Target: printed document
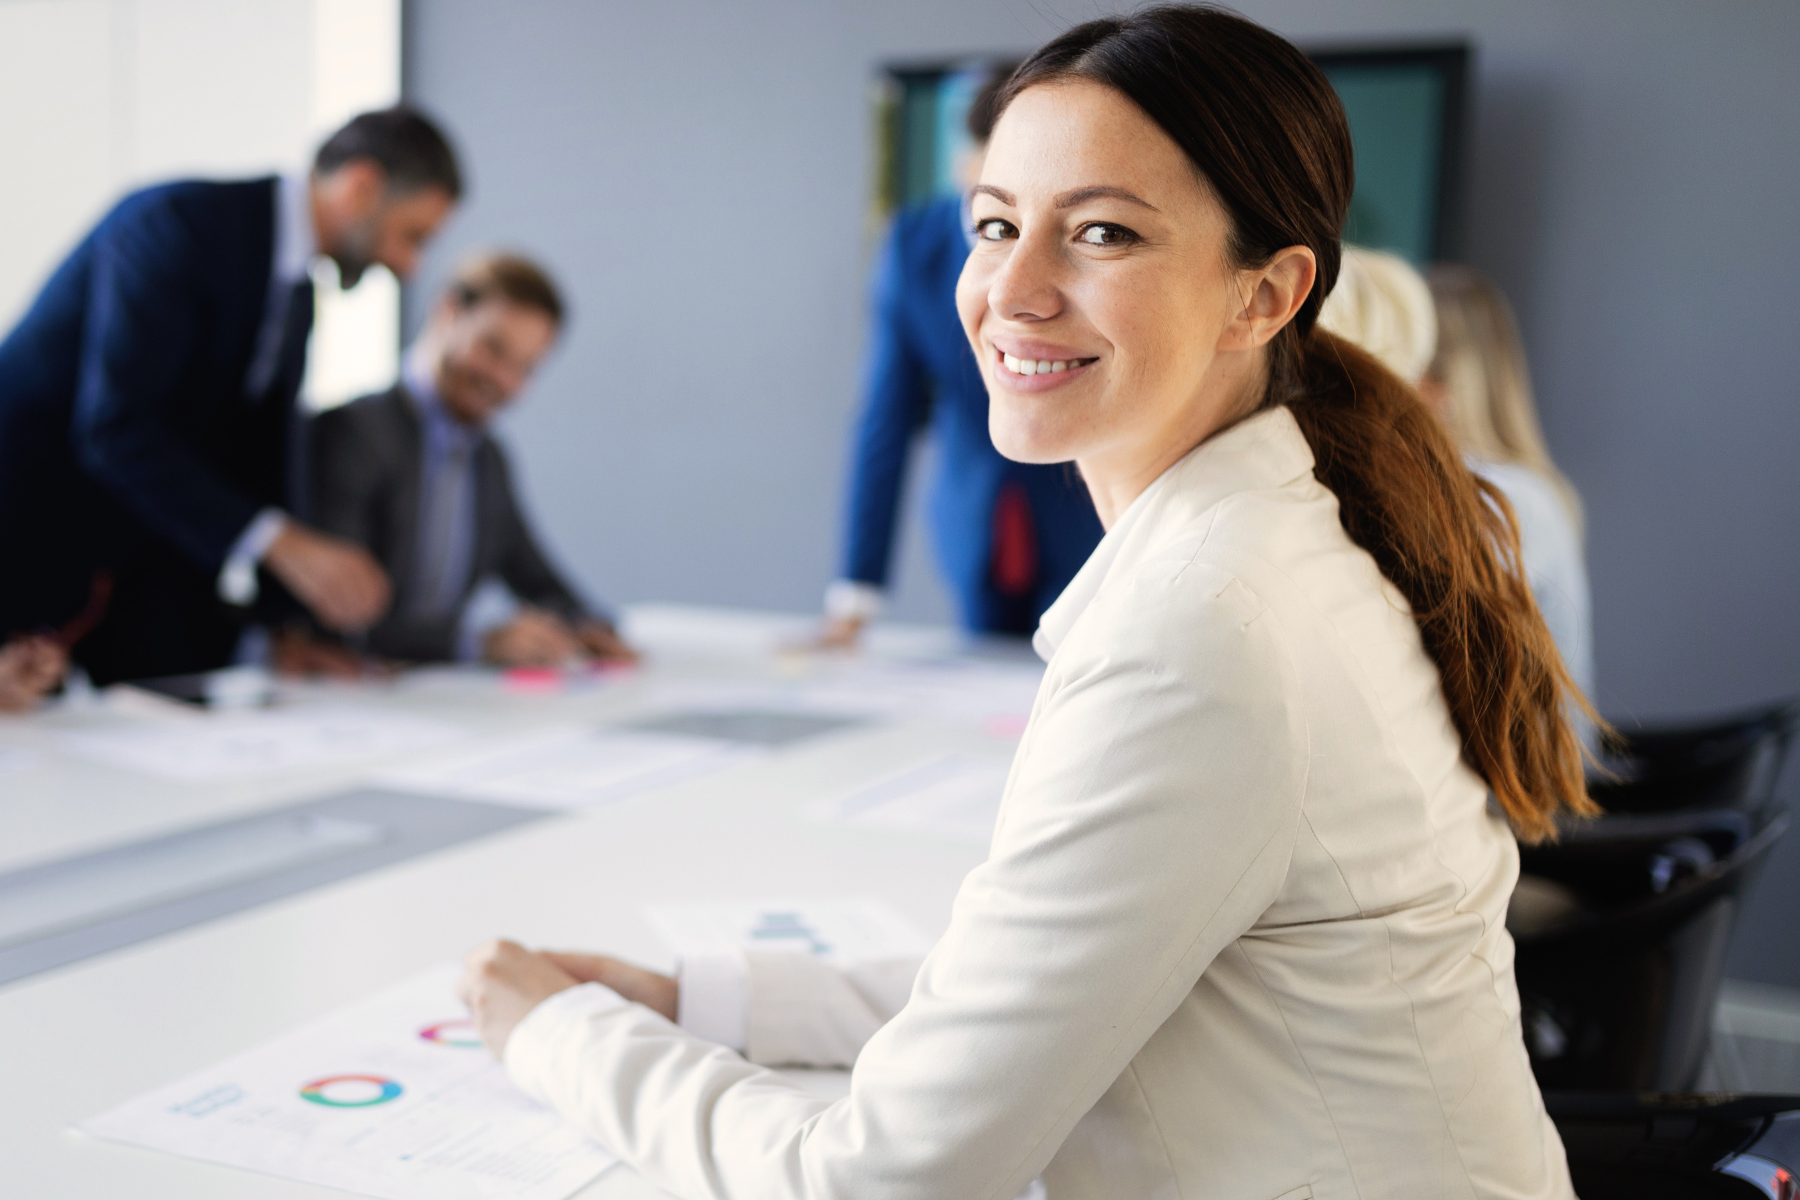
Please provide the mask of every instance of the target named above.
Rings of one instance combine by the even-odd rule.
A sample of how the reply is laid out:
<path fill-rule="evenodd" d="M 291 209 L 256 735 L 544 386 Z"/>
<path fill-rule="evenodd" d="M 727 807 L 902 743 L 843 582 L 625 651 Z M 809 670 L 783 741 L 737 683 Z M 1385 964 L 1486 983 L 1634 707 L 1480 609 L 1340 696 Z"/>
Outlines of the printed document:
<path fill-rule="evenodd" d="M 990 842 L 1011 764 L 1006 760 L 959 754 L 943 755 L 875 781 L 815 806 L 811 812 L 818 817 L 986 842 Z"/>
<path fill-rule="evenodd" d="M 383 709 L 348 706 L 246 712 L 198 713 L 189 719 L 149 721 L 60 733 L 57 741 L 77 753 L 128 768 L 183 781 L 197 782 L 358 762 L 439 746 L 459 737 L 457 730 L 440 722 Z"/>
<path fill-rule="evenodd" d="M 448 963 L 262 1046 L 129 1102 L 80 1126 L 92 1136 L 391 1200 L 564 1200 L 617 1161 L 609 1153 L 521 1092 L 482 1046 L 452 990 L 461 968 Z"/>
<path fill-rule="evenodd" d="M 573 810 L 601 805 L 730 767 L 757 753 L 754 749 L 716 739 L 615 729 L 567 727 L 541 731 L 462 755 L 440 756 L 429 762 L 383 771 L 373 782 L 423 794 L 558 810 Z"/>
<path fill-rule="evenodd" d="M 906 661 L 875 661 L 825 664 L 808 673 L 777 679 L 715 683 L 678 682 L 656 686 L 652 693 L 659 709 L 676 711 L 735 707 L 871 717 L 932 719 L 974 724 L 999 737 L 1018 738 L 1030 714 L 1044 673 L 1041 665 L 951 660 Z"/>

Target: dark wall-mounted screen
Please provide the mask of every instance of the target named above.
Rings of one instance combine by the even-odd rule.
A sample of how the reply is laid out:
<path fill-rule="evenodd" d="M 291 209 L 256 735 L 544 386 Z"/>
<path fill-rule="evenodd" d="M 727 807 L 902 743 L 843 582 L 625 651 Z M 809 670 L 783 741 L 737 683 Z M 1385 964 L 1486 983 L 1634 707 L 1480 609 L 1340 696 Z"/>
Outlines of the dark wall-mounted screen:
<path fill-rule="evenodd" d="M 1357 181 L 1344 237 L 1350 242 L 1396 252 L 1417 264 L 1458 257 L 1461 221 L 1460 164 L 1466 106 L 1467 46 L 1444 46 L 1321 51 L 1312 54 L 1337 91 L 1351 126 Z"/>
<path fill-rule="evenodd" d="M 1312 54 L 1337 90 L 1349 120 L 1356 156 L 1357 184 L 1344 236 L 1351 242 L 1394 251 L 1418 264 L 1458 257 L 1461 226 L 1460 161 L 1465 129 L 1468 46 L 1380 46 L 1316 51 Z M 875 218 L 884 218 L 897 208 L 958 189 L 957 162 L 969 143 L 963 121 L 993 62 L 1006 56 L 988 59 L 890 66 L 879 73 L 876 90 L 877 178 L 872 197 Z"/>

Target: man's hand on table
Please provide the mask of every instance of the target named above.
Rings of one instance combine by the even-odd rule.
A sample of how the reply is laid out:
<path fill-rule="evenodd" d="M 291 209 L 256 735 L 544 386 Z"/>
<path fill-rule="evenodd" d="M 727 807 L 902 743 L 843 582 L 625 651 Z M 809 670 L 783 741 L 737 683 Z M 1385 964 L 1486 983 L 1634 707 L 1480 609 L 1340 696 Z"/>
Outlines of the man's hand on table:
<path fill-rule="evenodd" d="M 283 675 L 307 678 L 318 677 L 351 680 L 392 675 L 392 669 L 388 664 L 365 656 L 339 643 L 318 637 L 302 627 L 293 626 L 276 631 L 271 639 L 270 658 L 272 669 Z"/>
<path fill-rule="evenodd" d="M 584 652 L 601 662 L 620 664 L 636 664 L 640 659 L 639 652 L 622 639 L 614 627 L 604 622 L 592 619 L 585 619 L 576 626 L 575 634 Z"/>
<path fill-rule="evenodd" d="M 862 648 L 863 634 L 867 624 L 863 619 L 854 617 L 827 616 L 813 629 L 803 636 L 785 642 L 779 647 L 783 653 L 800 655 L 817 654 L 853 654 Z"/>
<path fill-rule="evenodd" d="M 387 610 L 392 592 L 385 572 L 367 550 L 353 543 L 321 533 L 289 519 L 264 555 L 263 563 L 328 627 L 341 632 L 356 632 L 374 624 Z"/>
<path fill-rule="evenodd" d="M 465 958 L 465 972 L 457 987 L 458 995 L 469 1008 L 483 1043 L 501 1060 L 514 1028 L 539 1004 L 551 996 L 584 982 L 597 982 L 611 988 L 627 1000 L 642 1003 L 674 1021 L 677 1009 L 678 981 L 604 956 L 558 952 L 535 952 L 508 940 L 496 940 L 477 949 Z"/>
<path fill-rule="evenodd" d="M 512 620 L 488 633 L 483 640 L 482 655 L 486 662 L 503 667 L 558 667 L 583 656 L 582 647 L 574 632 L 559 616 L 541 609 L 526 607 L 519 610 Z"/>
<path fill-rule="evenodd" d="M 847 651 L 859 648 L 866 623 L 862 618 L 845 616 L 828 616 L 819 627 L 812 648 L 826 650 Z"/>
<path fill-rule="evenodd" d="M 68 653 L 57 641 L 45 636 L 18 637 L 0 646 L 0 712 L 27 712 L 60 682 L 68 666 Z"/>

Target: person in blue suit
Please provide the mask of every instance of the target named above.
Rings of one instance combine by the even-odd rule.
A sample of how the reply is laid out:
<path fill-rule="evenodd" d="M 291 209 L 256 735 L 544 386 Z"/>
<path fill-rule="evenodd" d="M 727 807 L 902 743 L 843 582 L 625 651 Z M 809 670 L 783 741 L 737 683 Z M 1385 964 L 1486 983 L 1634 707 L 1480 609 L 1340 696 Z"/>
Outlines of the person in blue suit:
<path fill-rule="evenodd" d="M 417 111 L 396 108 L 360 115 L 325 142 L 308 174 L 228 182 L 178 181 L 136 191 L 119 202 L 61 263 L 0 351 L 0 642 L 14 635 L 45 637 L 67 647 L 97 683 L 213 669 L 229 662 L 254 605 L 297 613 L 295 600 L 332 628 L 352 630 L 373 622 L 388 605 L 389 581 L 365 549 L 309 529 L 301 519 L 295 406 L 314 314 L 310 262 L 320 253 L 334 260 L 346 287 L 377 263 L 404 277 L 462 192 L 456 159 L 442 133 Z"/>
<path fill-rule="evenodd" d="M 1030 465 L 1007 461 L 992 446 L 988 430 L 988 396 L 956 309 L 955 289 L 973 240 L 963 195 L 935 199 L 899 213 L 886 242 L 874 276 L 870 341 L 864 368 L 862 411 L 856 427 L 842 574 L 826 591 L 826 645 L 852 645 L 866 623 L 878 614 L 888 579 L 906 464 L 917 431 L 927 427 L 936 440 L 939 466 L 928 508 L 937 557 L 955 595 L 962 625 L 971 632 L 1028 635 L 1104 534 L 1087 492 L 1072 464 Z M 995 97 L 1008 72 L 996 71 L 970 108 L 968 127 L 978 155 L 993 127 Z"/>

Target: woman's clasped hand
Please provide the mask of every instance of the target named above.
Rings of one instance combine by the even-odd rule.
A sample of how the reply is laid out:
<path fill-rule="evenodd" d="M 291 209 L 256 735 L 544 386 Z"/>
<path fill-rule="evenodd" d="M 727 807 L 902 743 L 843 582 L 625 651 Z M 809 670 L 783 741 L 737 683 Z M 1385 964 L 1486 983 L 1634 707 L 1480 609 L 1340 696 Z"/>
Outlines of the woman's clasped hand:
<path fill-rule="evenodd" d="M 629 1001 L 640 1003 L 673 1021 L 677 1012 L 678 983 L 675 979 L 606 956 L 566 952 L 532 951 L 514 941 L 499 939 L 480 946 L 465 957 L 465 972 L 457 987 L 458 997 L 468 1006 L 482 1040 L 495 1057 L 504 1059 L 506 1046 L 514 1029 L 534 1008 L 554 994 L 589 982 L 604 985 Z"/>

